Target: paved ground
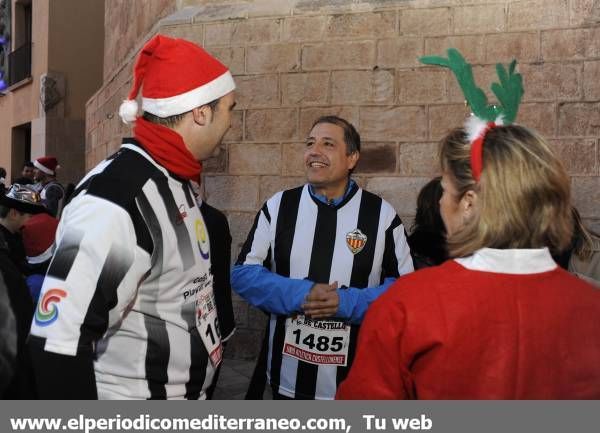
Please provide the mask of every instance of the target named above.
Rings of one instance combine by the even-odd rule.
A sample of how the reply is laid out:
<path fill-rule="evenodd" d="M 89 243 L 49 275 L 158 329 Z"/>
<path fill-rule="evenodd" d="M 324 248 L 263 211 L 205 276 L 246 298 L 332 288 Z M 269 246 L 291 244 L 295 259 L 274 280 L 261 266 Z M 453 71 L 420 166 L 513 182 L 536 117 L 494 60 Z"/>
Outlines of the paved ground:
<path fill-rule="evenodd" d="M 243 400 L 245 395 L 253 372 L 255 361 L 244 361 L 240 360 L 224 359 L 217 385 L 212 399 L 221 400 Z M 264 399 L 272 399 L 270 389 L 267 387 L 264 394 Z"/>

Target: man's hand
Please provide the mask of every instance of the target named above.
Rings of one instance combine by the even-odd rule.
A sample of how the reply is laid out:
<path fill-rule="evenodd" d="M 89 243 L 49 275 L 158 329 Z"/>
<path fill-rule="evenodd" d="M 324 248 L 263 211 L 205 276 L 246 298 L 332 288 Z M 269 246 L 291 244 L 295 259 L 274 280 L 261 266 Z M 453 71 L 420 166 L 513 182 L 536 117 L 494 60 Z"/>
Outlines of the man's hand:
<path fill-rule="evenodd" d="M 333 317 L 337 312 L 339 304 L 339 297 L 337 293 L 338 284 L 337 281 L 329 284 L 316 283 L 311 289 L 302 307 L 306 316 L 315 319 L 319 319 Z"/>

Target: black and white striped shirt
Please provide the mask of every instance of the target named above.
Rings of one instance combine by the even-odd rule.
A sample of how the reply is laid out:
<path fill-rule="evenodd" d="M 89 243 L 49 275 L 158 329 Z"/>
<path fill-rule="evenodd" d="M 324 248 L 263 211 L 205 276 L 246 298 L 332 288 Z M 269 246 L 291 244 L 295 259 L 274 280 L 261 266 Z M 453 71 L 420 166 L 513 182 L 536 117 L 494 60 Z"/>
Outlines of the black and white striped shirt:
<path fill-rule="evenodd" d="M 309 399 L 333 399 L 337 385 L 346 375 L 354 354 L 359 325 L 367 307 L 389 284 L 383 285 L 383 281 L 412 271 L 413 267 L 402 223 L 391 205 L 379 197 L 355 186 L 337 206 L 326 205 L 310 194 L 308 185 L 294 189 L 280 192 L 266 202 L 258 214 L 232 274 L 232 288 L 249 302 L 271 314 L 268 332 L 268 360 L 267 375 L 276 392 L 289 397 Z M 305 295 L 313 283 L 331 283 L 335 281 L 349 289 L 337 291 L 340 297 L 339 318 L 352 323 L 348 357 L 350 361 L 346 367 L 331 365 L 316 365 L 302 361 L 283 353 L 287 318 L 299 312 Z M 352 251 L 352 235 L 358 229 L 365 243 L 359 245 L 360 251 Z"/>
<path fill-rule="evenodd" d="M 204 219 L 188 182 L 177 178 L 158 164 L 131 138 L 117 153 L 94 168 L 80 183 L 70 204 L 65 208 L 57 233 L 57 249 L 46 276 L 31 331 L 32 340 L 46 352 L 78 358 L 93 351 L 95 380 L 99 399 L 191 398 L 205 398 L 205 390 L 211 383 L 215 370 L 211 364 L 196 324 L 196 297 L 200 287 L 208 287 L 212 279 L 210 271 L 210 246 Z M 225 340 L 232 331 L 232 318 L 222 325 Z M 37 372 L 38 376 L 53 372 Z"/>

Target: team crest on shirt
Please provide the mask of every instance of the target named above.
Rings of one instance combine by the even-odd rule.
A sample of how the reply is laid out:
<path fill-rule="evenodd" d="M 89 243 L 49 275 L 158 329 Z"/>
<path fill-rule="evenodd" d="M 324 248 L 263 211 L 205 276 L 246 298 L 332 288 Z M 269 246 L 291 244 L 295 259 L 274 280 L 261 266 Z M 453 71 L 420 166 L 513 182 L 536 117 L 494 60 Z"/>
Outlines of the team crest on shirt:
<path fill-rule="evenodd" d="M 367 236 L 360 231 L 361 230 L 357 228 L 352 231 L 346 234 L 346 241 L 347 245 L 351 252 L 355 255 L 361 251 L 364 247 L 367 241 Z"/>

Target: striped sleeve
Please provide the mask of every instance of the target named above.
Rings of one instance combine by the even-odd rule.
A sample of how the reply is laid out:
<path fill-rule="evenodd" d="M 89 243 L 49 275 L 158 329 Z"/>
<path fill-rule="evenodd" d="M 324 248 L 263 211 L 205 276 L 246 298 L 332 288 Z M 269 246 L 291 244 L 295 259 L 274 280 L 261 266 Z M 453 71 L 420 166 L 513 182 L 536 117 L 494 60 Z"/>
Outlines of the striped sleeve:
<path fill-rule="evenodd" d="M 385 247 L 382 266 L 382 281 L 386 278 L 391 277 L 396 278 L 400 276 L 415 271 L 410 253 L 410 249 L 407 242 L 405 230 L 401 220 L 398 215 L 394 215 L 391 223 L 386 230 L 385 235 Z"/>
<path fill-rule="evenodd" d="M 112 323 L 117 322 L 134 297 L 138 283 L 143 275 L 140 269 L 131 268 L 136 254 L 142 254 L 136 247 L 136 235 L 129 213 L 123 208 L 107 200 L 86 194 L 79 197 L 66 209 L 57 232 L 57 249 L 48 270 L 42 289 L 32 325 L 31 335 L 45 340 L 44 349 L 50 352 L 74 356 L 83 351 L 92 351 L 93 343 L 105 333 L 109 325 L 109 311 Z"/>
<path fill-rule="evenodd" d="M 272 255 L 271 244 L 272 233 L 271 226 L 271 213 L 268 205 L 278 207 L 281 194 L 278 194 L 267 203 L 259 211 L 231 275 L 231 282 L 233 290 L 250 304 L 267 312 L 276 314 L 289 315 L 300 311 L 303 302 L 313 284 L 312 281 L 287 278 L 271 271 L 271 259 Z"/>
<path fill-rule="evenodd" d="M 266 202 L 256 216 L 254 222 L 237 260 L 236 265 L 263 265 L 270 269 L 271 247 L 270 235 L 271 227 L 270 229 L 271 219 L 269 209 Z"/>

